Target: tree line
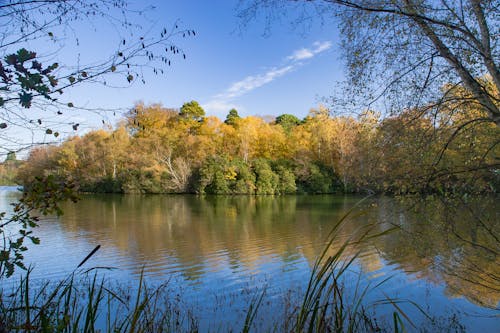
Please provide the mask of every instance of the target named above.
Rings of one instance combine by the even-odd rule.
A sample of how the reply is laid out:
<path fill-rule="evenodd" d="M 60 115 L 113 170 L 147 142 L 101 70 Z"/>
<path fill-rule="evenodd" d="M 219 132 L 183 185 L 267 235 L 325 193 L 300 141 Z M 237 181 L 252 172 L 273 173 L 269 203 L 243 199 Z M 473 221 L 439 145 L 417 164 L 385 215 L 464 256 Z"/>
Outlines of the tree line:
<path fill-rule="evenodd" d="M 351 192 L 419 193 L 440 192 L 497 192 L 500 181 L 498 127 L 491 121 L 477 121 L 485 111 L 472 102 L 464 104 L 463 97 L 468 93 L 462 88 L 454 88 L 454 94 L 463 98 L 455 105 L 449 103 L 432 113 L 428 110 L 412 109 L 400 111 L 391 116 L 382 117 L 374 111 L 368 110 L 357 116 L 332 116 L 331 111 L 323 107 L 312 109 L 303 120 L 289 114 L 282 114 L 270 123 L 257 116 L 240 117 L 235 109 L 230 110 L 224 121 L 214 116 L 208 116 L 196 101 L 186 103 L 178 110 L 155 105 L 138 104 L 125 115 L 114 130 L 94 130 L 82 136 L 74 136 L 59 145 L 50 145 L 33 149 L 24 165 L 19 168 L 18 181 L 27 187 L 35 178 L 50 175 L 65 180 L 75 181 L 83 192 L 147 193 L 252 194 L 332 193 Z"/>

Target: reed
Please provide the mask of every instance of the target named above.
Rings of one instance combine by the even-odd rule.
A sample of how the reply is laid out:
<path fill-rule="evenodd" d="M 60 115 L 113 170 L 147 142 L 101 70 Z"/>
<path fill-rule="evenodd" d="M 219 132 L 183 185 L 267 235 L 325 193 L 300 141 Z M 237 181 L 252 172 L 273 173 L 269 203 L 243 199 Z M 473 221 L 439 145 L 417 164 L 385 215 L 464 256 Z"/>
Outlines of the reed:
<path fill-rule="evenodd" d="M 389 229 L 382 232 L 374 232 L 376 225 L 365 225 L 346 239 L 340 236 L 342 227 L 349 217 L 365 214 L 364 210 L 358 210 L 359 205 L 366 199 L 363 199 L 353 207 L 339 219 L 328 234 L 325 246 L 313 266 L 305 294 L 302 303 L 297 312 L 292 332 L 361 332 L 365 331 L 372 332 L 381 330 L 374 318 L 368 314 L 364 300 L 367 294 L 384 284 L 388 278 L 375 285 L 368 285 L 362 288 L 358 282 L 350 293 L 354 295 L 349 298 L 345 289 L 344 278 L 349 269 L 358 257 L 363 243 L 374 237 L 380 237 L 387 233 L 391 232 L 395 229 Z M 395 308 L 394 316 L 399 319 L 394 327 L 394 331 L 400 328 L 404 330 L 404 322 L 400 320 L 401 308 Z"/>
<path fill-rule="evenodd" d="M 41 286 L 34 288 L 30 279 L 30 270 L 26 275 L 19 280 L 18 287 L 8 294 L 0 291 L 0 332 L 140 332 L 177 332 L 181 330 L 196 331 L 195 321 L 186 320 L 186 316 L 165 301 L 165 285 L 154 288 L 150 288 L 143 282 L 142 275 L 134 298 L 109 287 L 111 283 L 104 279 L 99 279 L 97 271 L 90 275 L 78 276 L 72 274 L 62 281 L 56 284 L 45 283 Z"/>

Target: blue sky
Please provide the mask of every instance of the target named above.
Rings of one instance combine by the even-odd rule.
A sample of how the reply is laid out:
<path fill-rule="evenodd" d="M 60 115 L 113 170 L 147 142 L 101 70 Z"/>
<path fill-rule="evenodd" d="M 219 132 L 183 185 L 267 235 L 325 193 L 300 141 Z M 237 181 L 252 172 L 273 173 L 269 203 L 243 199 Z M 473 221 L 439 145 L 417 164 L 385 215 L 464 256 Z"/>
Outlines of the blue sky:
<path fill-rule="evenodd" d="M 127 88 L 111 88 L 96 84 L 87 84 L 67 89 L 59 100 L 64 103 L 72 102 L 78 109 L 59 115 L 56 109 L 48 105 L 27 109 L 17 108 L 21 118 L 33 119 L 31 123 L 18 126 L 9 126 L 1 140 L 0 156 L 8 151 L 30 146 L 34 143 L 59 142 L 68 136 L 116 124 L 126 110 L 130 110 L 138 101 L 146 104 L 161 103 L 164 107 L 180 108 L 184 102 L 196 100 L 203 106 L 207 114 L 224 119 L 231 108 L 236 108 L 241 115 L 276 116 L 287 112 L 302 118 L 333 91 L 335 82 L 343 78 L 343 69 L 340 59 L 338 32 L 334 20 L 312 20 L 303 25 L 292 23 L 293 12 L 272 24 L 268 34 L 263 18 L 258 18 L 243 27 L 241 18 L 236 17 L 239 0 L 132 1 L 131 9 L 141 9 L 154 4 L 155 9 L 146 11 L 144 16 L 138 17 L 132 15 L 134 24 L 142 25 L 142 30 L 133 28 L 135 36 L 159 33 L 165 26 L 168 30 L 178 21 L 179 27 L 196 31 L 196 36 L 187 38 L 177 37 L 172 40 L 187 55 L 185 60 L 180 57 L 174 58 L 164 75 L 156 75 L 145 69 L 146 85 L 136 80 Z M 16 45 L 12 52 L 21 47 L 37 51 L 44 64 L 57 63 L 72 66 L 98 62 L 115 53 L 125 34 L 131 32 L 112 25 L 108 19 L 94 18 L 90 20 L 74 21 L 69 26 L 54 30 L 55 40 L 48 37 Z M 44 132 L 48 127 L 62 134 L 57 138 Z M 83 111 L 89 109 L 117 109 L 117 112 L 103 112 Z M 120 78 L 119 86 L 126 86 L 123 77 L 114 75 L 115 79 Z M 80 123 L 78 132 L 73 132 L 71 124 Z M 38 126 L 37 119 L 43 119 L 43 126 Z"/>
<path fill-rule="evenodd" d="M 236 10 L 237 0 L 201 1 L 151 1 L 157 8 L 147 13 L 148 21 L 140 22 L 145 28 L 154 25 L 152 30 L 171 25 L 175 20 L 180 19 L 180 26 L 197 31 L 195 37 L 173 39 L 174 43 L 180 46 L 186 54 L 186 60 L 179 58 L 175 59 L 165 75 L 147 75 L 147 84 L 136 83 L 125 89 L 111 89 L 88 86 L 71 92 L 65 97 L 75 101 L 80 105 L 91 107 L 97 106 L 131 108 L 135 102 L 160 103 L 167 107 L 180 107 L 185 101 L 196 100 L 201 104 L 208 115 L 214 115 L 224 119 L 230 108 L 236 108 L 241 115 L 277 115 L 289 112 L 303 118 L 312 107 L 316 107 L 322 98 L 332 93 L 334 82 L 342 77 L 342 67 L 339 60 L 338 43 L 338 34 L 334 23 L 314 24 L 306 29 L 293 29 L 292 24 L 284 21 L 273 25 L 269 34 L 264 37 L 265 25 L 258 19 L 242 28 Z M 105 53 L 108 42 L 103 42 L 102 35 L 108 35 L 107 28 L 97 27 L 93 29 L 83 25 L 75 28 L 82 41 L 88 40 L 94 45 L 92 53 L 102 48 Z"/>

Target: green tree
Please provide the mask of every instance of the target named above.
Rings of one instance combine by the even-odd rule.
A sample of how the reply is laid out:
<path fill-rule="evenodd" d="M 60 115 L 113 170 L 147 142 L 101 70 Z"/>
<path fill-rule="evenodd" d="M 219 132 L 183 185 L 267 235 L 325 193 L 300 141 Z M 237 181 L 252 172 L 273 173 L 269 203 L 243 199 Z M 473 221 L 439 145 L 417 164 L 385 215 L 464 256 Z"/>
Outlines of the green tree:
<path fill-rule="evenodd" d="M 205 113 L 204 109 L 200 106 L 198 102 L 193 100 L 193 101 L 188 102 L 184 103 L 180 109 L 180 111 L 179 115 L 183 118 L 188 120 L 192 120 L 200 122 L 204 119 Z"/>
<path fill-rule="evenodd" d="M 276 118 L 275 123 L 283 127 L 286 132 L 289 133 L 292 129 L 294 127 L 300 124 L 300 120 L 295 116 L 290 114 L 283 114 L 277 117 Z"/>
<path fill-rule="evenodd" d="M 236 126 L 238 120 L 241 119 L 239 115 L 237 110 L 233 108 L 233 109 L 230 110 L 224 122 L 225 124 L 233 126 Z"/>
<path fill-rule="evenodd" d="M 6 162 L 10 161 L 14 162 L 12 161 L 17 161 L 16 153 L 12 151 L 8 152 L 5 160 Z"/>
<path fill-rule="evenodd" d="M 268 195 L 279 194 L 279 188 L 278 190 L 279 182 L 279 177 L 272 169 L 269 163 L 266 159 L 262 159 L 253 160 L 253 166 L 255 171 L 256 177 L 256 194 L 263 194 Z"/>
<path fill-rule="evenodd" d="M 229 166 L 229 162 L 227 158 L 223 157 L 212 157 L 207 159 L 199 171 L 200 177 L 199 181 L 198 192 L 204 194 L 230 194 L 230 190 L 228 182 L 227 170 Z"/>
<path fill-rule="evenodd" d="M 283 163 L 277 163 L 274 167 L 275 173 L 279 176 L 278 191 L 279 194 L 292 194 L 296 193 L 297 189 L 295 177 L 293 170 L 289 163 L 286 163 L 286 161 L 279 161 Z"/>

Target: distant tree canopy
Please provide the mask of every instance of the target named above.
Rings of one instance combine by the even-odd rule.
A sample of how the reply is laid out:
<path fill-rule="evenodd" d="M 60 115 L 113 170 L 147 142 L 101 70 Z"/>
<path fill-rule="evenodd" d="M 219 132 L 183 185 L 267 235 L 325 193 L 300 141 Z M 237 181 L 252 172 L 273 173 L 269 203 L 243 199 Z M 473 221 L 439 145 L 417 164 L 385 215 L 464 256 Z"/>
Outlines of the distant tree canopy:
<path fill-rule="evenodd" d="M 16 153 L 11 151 L 11 152 L 8 153 L 6 159 L 5 158 L 6 163 L 8 161 L 15 161 L 17 160 Z"/>
<path fill-rule="evenodd" d="M 180 109 L 180 113 L 179 113 L 181 117 L 186 119 L 198 121 L 202 121 L 204 116 L 205 116 L 205 112 L 203 108 L 201 107 L 197 101 L 189 101 L 191 102 L 184 103 Z"/>
<path fill-rule="evenodd" d="M 300 123 L 300 118 L 299 120 L 296 116 L 289 114 L 281 114 L 283 115 L 277 116 L 275 122 L 280 125 L 288 132 L 295 126 L 299 125 Z"/>
<path fill-rule="evenodd" d="M 235 126 L 237 122 L 240 117 L 237 110 L 233 108 L 228 113 L 224 122 L 229 125 Z"/>
<path fill-rule="evenodd" d="M 313 109 L 302 122 L 287 113 L 271 124 L 261 118 L 249 116 L 237 119 L 237 127 L 213 117 L 201 117 L 194 101 L 182 113 L 156 105 L 136 105 L 121 126 L 112 131 L 93 131 L 82 137 L 71 138 L 59 146 L 48 146 L 34 149 L 18 175 L 20 181 L 27 186 L 37 175 L 48 174 L 61 179 L 76 179 L 82 191 L 100 192 L 151 193 L 265 194 L 355 192 L 419 193 L 469 192 L 498 192 L 500 182 L 496 157 L 500 152 L 495 142 L 500 135 L 499 127 L 490 122 L 478 122 L 455 134 L 454 141 L 449 141 L 449 135 L 455 131 L 454 123 L 467 121 L 484 115 L 485 111 L 473 103 L 442 110 L 438 116 L 441 122 L 436 123 L 433 117 L 421 116 L 419 109 L 406 110 L 394 116 L 380 119 L 374 111 L 368 111 L 359 117 L 332 117 L 325 107 Z M 194 108 L 198 112 L 188 117 L 197 121 L 186 121 L 186 115 Z M 463 90 L 455 90 L 453 94 L 462 94 Z M 292 124 L 287 129 L 283 124 Z"/>

